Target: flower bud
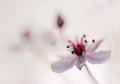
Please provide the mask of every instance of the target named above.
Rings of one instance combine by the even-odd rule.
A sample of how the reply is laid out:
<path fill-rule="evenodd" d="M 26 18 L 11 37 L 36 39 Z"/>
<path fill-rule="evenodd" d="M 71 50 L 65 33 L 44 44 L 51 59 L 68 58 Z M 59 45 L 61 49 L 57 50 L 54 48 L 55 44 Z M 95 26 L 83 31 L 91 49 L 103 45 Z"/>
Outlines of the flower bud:
<path fill-rule="evenodd" d="M 57 17 L 57 26 L 60 28 L 62 28 L 64 24 L 64 22 L 63 18 L 59 15 Z"/>

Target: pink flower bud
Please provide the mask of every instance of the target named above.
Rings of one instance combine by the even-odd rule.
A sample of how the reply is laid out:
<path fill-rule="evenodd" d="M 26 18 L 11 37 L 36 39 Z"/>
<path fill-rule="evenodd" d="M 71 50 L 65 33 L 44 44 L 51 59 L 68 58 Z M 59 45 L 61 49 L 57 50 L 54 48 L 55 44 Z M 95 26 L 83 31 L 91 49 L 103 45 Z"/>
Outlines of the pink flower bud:
<path fill-rule="evenodd" d="M 26 31 L 22 32 L 22 37 L 26 39 L 32 38 L 31 37 L 31 32 L 28 30 L 24 30 Z"/>
<path fill-rule="evenodd" d="M 57 24 L 59 28 L 62 28 L 64 24 L 64 22 L 63 18 L 59 15 L 58 14 L 57 20 Z"/>

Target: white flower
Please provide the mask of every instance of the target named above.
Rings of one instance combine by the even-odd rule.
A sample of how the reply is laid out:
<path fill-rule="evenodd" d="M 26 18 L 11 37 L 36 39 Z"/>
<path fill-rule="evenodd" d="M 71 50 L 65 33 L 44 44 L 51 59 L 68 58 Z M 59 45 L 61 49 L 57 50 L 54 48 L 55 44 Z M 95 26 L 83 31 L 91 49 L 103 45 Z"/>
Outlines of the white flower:
<path fill-rule="evenodd" d="M 75 65 L 77 68 L 81 70 L 81 69 L 84 65 L 87 60 L 89 63 L 96 64 L 100 64 L 105 62 L 109 59 L 111 55 L 111 51 L 110 50 L 108 51 L 103 51 L 95 52 L 95 51 L 103 41 L 103 39 L 97 40 L 98 41 L 92 40 L 92 43 L 90 44 L 88 44 L 86 38 L 85 40 L 85 35 L 81 38 L 80 42 L 77 40 L 76 39 L 77 43 L 73 43 L 73 42 L 69 40 L 69 44 L 71 45 L 67 46 L 67 49 L 72 53 L 67 56 L 63 57 L 61 57 L 63 58 L 58 61 L 54 62 L 51 66 L 52 70 L 57 73 L 60 73 L 65 71 L 71 68 Z"/>

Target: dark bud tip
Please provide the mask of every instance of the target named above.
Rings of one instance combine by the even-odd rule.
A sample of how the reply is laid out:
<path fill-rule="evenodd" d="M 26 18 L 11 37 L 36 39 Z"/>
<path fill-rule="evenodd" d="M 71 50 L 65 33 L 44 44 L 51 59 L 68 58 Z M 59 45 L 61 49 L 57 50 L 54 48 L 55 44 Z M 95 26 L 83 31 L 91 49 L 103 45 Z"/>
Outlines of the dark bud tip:
<path fill-rule="evenodd" d="M 70 53 L 74 54 L 76 52 L 73 51 Z"/>
<path fill-rule="evenodd" d="M 87 40 L 85 40 L 85 43 L 87 43 Z"/>
<path fill-rule="evenodd" d="M 86 36 L 84 33 L 83 37 L 85 38 Z"/>
<path fill-rule="evenodd" d="M 66 46 L 68 48 L 71 46 Z"/>
<path fill-rule="evenodd" d="M 92 42 L 94 43 L 95 41 L 93 38 Z"/>
<path fill-rule="evenodd" d="M 64 21 L 62 17 L 59 15 L 58 14 L 57 21 L 58 28 L 59 26 L 60 28 L 64 25 Z"/>

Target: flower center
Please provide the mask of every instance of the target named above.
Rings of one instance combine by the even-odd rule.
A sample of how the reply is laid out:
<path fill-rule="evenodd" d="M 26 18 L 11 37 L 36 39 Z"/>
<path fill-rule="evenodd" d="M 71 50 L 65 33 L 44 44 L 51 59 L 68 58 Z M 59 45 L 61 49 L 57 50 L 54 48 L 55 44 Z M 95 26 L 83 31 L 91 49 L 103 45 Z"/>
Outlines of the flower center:
<path fill-rule="evenodd" d="M 85 51 L 85 46 L 82 44 L 79 44 L 72 46 L 75 54 L 78 56 L 82 56 Z"/>
<path fill-rule="evenodd" d="M 87 44 L 87 40 L 84 38 L 87 36 L 83 35 L 83 37 L 82 37 L 80 42 L 79 43 L 77 36 L 76 38 L 76 42 L 78 43 L 74 43 L 70 40 L 69 39 L 70 46 L 67 46 L 67 48 L 70 48 L 71 45 L 72 48 L 71 53 L 74 54 L 74 53 L 78 56 L 83 56 L 83 54 L 85 54 L 86 49 L 85 45 Z"/>
<path fill-rule="evenodd" d="M 83 36 L 80 41 L 80 43 L 77 37 L 76 38 L 76 42 L 78 43 L 75 43 L 70 40 L 68 41 L 70 44 L 71 45 L 66 47 L 71 49 L 70 50 L 72 54 L 76 54 L 78 56 L 83 56 L 86 52 L 86 48 L 88 45 L 87 46 L 88 42 L 86 39 L 86 35 L 83 35 Z M 96 40 L 92 39 L 92 43 L 96 42 L 94 41 Z M 71 46 L 72 48 L 73 49 L 70 48 Z"/>
<path fill-rule="evenodd" d="M 74 54 L 74 53 L 78 56 L 82 56 L 85 52 L 85 45 L 81 42 L 82 43 L 78 43 L 76 44 L 71 41 L 69 41 L 71 44 L 72 49 L 71 53 Z M 70 46 L 67 46 L 68 49 Z"/>

